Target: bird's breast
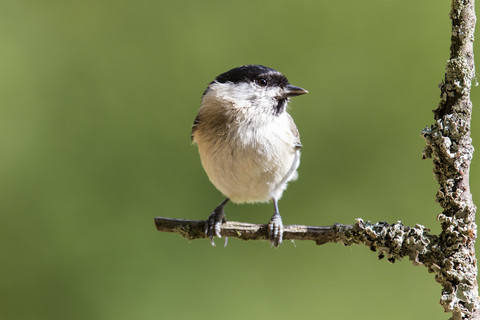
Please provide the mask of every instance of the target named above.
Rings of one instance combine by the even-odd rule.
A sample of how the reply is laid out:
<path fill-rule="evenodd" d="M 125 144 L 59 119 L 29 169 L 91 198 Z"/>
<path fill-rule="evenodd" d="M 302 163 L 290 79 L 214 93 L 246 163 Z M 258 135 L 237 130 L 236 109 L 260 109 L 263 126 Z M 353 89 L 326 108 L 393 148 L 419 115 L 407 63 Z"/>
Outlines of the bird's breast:
<path fill-rule="evenodd" d="M 252 202 L 267 201 L 272 198 L 273 192 L 280 187 L 286 176 L 290 172 L 295 159 L 295 151 L 285 128 L 279 127 L 275 123 L 259 125 L 248 121 L 233 121 L 227 124 L 228 128 L 214 139 L 202 137 L 201 131 L 196 140 L 200 153 L 202 164 L 211 182 L 225 195 L 235 202 Z"/>

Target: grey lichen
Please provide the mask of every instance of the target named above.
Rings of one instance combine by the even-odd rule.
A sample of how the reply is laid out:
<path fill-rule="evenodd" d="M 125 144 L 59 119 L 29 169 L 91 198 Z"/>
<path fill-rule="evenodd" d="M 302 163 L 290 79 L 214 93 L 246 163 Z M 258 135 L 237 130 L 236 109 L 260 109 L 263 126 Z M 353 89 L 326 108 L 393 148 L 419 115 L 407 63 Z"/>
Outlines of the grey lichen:
<path fill-rule="evenodd" d="M 442 232 L 438 237 L 438 248 L 444 257 L 436 262 L 437 267 L 430 269 L 436 273 L 435 279 L 443 286 L 441 303 L 446 312 L 452 312 L 452 319 L 476 319 L 480 305 L 476 280 L 477 272 L 474 243 L 476 238 L 477 228 L 475 222 L 476 208 L 473 203 L 469 187 L 469 170 L 474 149 L 470 136 L 470 126 L 472 107 L 470 92 L 475 73 L 473 54 L 474 29 L 476 21 L 473 0 L 453 0 L 451 14 L 452 26 L 451 49 L 450 56 L 446 66 L 445 78 L 440 85 L 441 97 L 438 107 L 435 111 L 435 123 L 421 132 L 427 143 L 423 153 L 423 158 L 432 158 L 434 165 L 434 176 L 440 185 L 435 198 L 444 210 L 437 217 L 442 226 Z"/>
<path fill-rule="evenodd" d="M 450 96 L 454 95 L 454 91 L 459 94 L 468 94 L 470 91 L 473 77 L 474 79 L 475 73 L 474 68 L 471 68 L 469 61 L 467 61 L 465 57 L 458 57 L 447 60 L 447 70 L 447 78 L 451 79 L 451 82 L 447 83 L 446 86 L 447 91 L 445 93 Z"/>
<path fill-rule="evenodd" d="M 346 230 L 337 230 L 337 241 L 346 245 L 359 244 L 365 245 L 373 251 L 378 251 L 380 259 L 387 256 L 387 260 L 392 263 L 405 257 L 408 257 L 414 265 L 423 265 L 430 266 L 439 259 L 437 246 L 438 242 L 437 236 L 428 233 L 429 230 L 423 226 L 418 224 L 414 227 L 409 227 L 405 226 L 399 221 L 391 225 L 386 222 L 371 223 L 358 218 L 356 222 L 352 227 L 344 227 Z"/>

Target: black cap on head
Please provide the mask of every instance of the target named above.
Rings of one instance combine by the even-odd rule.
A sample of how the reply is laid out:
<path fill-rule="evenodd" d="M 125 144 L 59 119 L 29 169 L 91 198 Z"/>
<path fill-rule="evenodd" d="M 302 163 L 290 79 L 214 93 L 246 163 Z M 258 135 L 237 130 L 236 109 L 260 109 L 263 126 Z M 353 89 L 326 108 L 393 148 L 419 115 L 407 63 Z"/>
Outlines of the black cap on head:
<path fill-rule="evenodd" d="M 275 86 L 279 86 L 286 87 L 289 83 L 287 79 L 284 75 L 277 71 L 271 68 L 265 66 L 259 65 L 243 65 L 245 66 L 240 66 L 223 73 L 216 77 L 215 81 L 220 83 L 233 82 L 231 83 L 250 82 L 257 81 L 261 79 L 265 79 L 269 85 Z"/>

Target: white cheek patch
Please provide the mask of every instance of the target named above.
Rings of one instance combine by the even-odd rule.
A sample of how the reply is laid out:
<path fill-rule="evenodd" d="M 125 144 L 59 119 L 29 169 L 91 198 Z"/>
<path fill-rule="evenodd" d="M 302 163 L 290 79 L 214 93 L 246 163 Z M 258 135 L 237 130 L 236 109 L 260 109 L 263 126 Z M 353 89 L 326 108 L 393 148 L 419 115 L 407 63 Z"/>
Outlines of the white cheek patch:
<path fill-rule="evenodd" d="M 228 82 L 226 83 L 215 83 L 210 86 L 210 89 L 214 92 L 217 99 L 222 100 L 227 100 L 235 103 L 242 104 L 245 102 L 250 102 L 258 99 L 262 97 L 261 93 L 255 85 L 250 83 L 238 83 L 236 84 Z"/>
<path fill-rule="evenodd" d="M 280 87 L 260 87 L 254 83 L 248 83 L 244 82 L 235 84 L 229 82 L 225 83 L 214 83 L 210 85 L 210 92 L 214 94 L 217 99 L 221 101 L 230 101 L 234 107 L 241 108 L 253 108 L 257 110 L 263 110 L 266 112 L 270 112 L 277 103 L 278 96 L 281 96 L 282 90 Z"/>

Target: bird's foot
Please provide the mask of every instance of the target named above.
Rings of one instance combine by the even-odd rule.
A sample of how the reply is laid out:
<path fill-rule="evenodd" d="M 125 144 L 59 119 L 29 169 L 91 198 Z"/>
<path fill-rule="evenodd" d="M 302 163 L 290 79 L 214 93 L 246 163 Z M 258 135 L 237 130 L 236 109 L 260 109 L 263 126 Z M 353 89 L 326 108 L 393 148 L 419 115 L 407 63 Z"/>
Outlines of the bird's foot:
<path fill-rule="evenodd" d="M 211 215 L 208 217 L 205 223 L 205 234 L 210 238 L 211 246 L 215 246 L 214 240 L 213 240 L 215 236 L 219 238 L 221 238 L 221 223 L 226 222 L 226 218 L 223 209 L 223 205 L 222 207 L 218 206 L 220 207 L 215 208 Z"/>
<path fill-rule="evenodd" d="M 284 233 L 283 223 L 280 214 L 276 213 L 275 213 L 270 220 L 268 224 L 268 235 L 272 246 L 277 247 L 282 243 L 283 239 L 283 231 Z"/>

